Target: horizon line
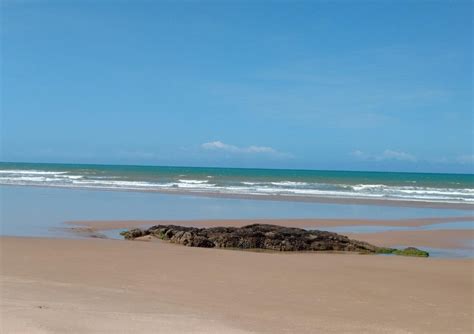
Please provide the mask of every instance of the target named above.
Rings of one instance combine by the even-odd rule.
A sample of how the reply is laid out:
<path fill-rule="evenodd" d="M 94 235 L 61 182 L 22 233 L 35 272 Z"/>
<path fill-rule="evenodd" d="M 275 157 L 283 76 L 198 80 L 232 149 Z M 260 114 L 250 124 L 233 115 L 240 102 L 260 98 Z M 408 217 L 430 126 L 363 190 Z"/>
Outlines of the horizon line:
<path fill-rule="evenodd" d="M 331 172 L 357 172 L 362 173 L 366 172 L 375 173 L 389 173 L 412 174 L 441 174 L 464 175 L 474 176 L 474 173 L 446 172 L 429 172 L 397 171 L 390 170 L 386 171 L 376 170 L 361 170 L 339 169 L 319 169 L 297 168 L 274 168 L 252 167 L 239 167 L 205 166 L 199 166 L 169 165 L 127 164 L 99 163 L 82 163 L 60 162 L 35 162 L 27 161 L 29 162 L 21 161 L 0 161 L 0 164 L 27 164 L 60 165 L 77 165 L 100 166 L 117 166 L 140 167 L 150 167 L 173 168 L 185 168 L 218 169 L 233 169 L 256 170 L 276 170 L 299 171 L 308 171 Z"/>

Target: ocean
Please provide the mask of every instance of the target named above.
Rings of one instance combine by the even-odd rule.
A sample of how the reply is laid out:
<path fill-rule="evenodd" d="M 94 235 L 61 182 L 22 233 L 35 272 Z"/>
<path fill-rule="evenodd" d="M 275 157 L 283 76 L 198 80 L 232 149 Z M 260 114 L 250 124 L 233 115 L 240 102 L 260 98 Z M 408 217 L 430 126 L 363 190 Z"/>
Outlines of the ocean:
<path fill-rule="evenodd" d="M 273 199 L 278 197 L 314 199 L 323 198 L 414 201 L 441 203 L 474 204 L 474 174 L 446 174 L 377 172 L 297 170 L 266 169 L 217 168 L 108 165 L 65 164 L 14 163 L 0 163 L 0 185 L 29 186 L 40 186 L 105 190 L 117 190 L 157 192 L 170 192 L 195 194 L 257 196 L 263 198 Z"/>

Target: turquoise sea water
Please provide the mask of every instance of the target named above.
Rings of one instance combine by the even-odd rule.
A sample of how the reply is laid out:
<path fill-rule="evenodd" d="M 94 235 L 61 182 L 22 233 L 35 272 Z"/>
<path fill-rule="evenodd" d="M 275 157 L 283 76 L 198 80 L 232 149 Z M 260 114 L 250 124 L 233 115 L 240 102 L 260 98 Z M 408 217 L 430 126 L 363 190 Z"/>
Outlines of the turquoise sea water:
<path fill-rule="evenodd" d="M 249 195 L 267 198 L 277 197 L 314 198 L 377 199 L 447 203 L 474 204 L 474 174 L 445 174 L 335 171 L 256 169 L 176 167 L 103 165 L 54 164 L 0 163 L 0 185 L 46 186 L 57 187 L 139 191 L 218 194 L 223 195 Z"/>

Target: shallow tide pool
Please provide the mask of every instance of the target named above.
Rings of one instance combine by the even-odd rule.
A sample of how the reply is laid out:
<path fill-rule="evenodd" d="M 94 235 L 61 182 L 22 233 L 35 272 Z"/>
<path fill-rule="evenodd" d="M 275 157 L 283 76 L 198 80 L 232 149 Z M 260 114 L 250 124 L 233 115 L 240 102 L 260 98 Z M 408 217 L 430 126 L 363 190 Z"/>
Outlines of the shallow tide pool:
<path fill-rule="evenodd" d="M 473 211 L 463 210 L 352 204 L 334 204 L 306 202 L 243 199 L 181 195 L 172 195 L 156 193 L 108 191 L 19 186 L 0 186 L 0 234 L 20 236 L 65 236 L 58 228 L 64 227 L 62 223 L 66 221 L 95 220 L 158 220 L 162 219 L 173 220 L 208 219 L 319 218 L 373 219 L 402 219 L 428 217 L 468 216 Z"/>
<path fill-rule="evenodd" d="M 311 227 L 307 229 L 318 229 L 338 233 L 373 233 L 393 231 L 417 231 L 440 230 L 474 230 L 474 221 L 461 221 L 459 222 L 453 222 L 441 223 L 418 226 L 391 226 L 369 225 L 340 226 L 333 226 Z"/>

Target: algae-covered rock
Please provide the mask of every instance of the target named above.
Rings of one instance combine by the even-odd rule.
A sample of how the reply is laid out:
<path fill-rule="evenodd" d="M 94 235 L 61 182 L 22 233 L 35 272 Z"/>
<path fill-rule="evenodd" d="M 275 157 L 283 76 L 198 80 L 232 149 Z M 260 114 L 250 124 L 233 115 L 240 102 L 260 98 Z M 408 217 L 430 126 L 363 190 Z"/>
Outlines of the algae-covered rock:
<path fill-rule="evenodd" d="M 429 253 L 425 251 L 418 249 L 414 247 L 408 247 L 404 249 L 400 249 L 390 248 L 381 247 L 377 249 L 376 253 L 379 254 L 389 254 L 405 256 L 424 257 L 429 257 Z"/>
<path fill-rule="evenodd" d="M 398 249 L 391 248 L 379 247 L 376 252 L 378 254 L 392 254 Z"/>
<path fill-rule="evenodd" d="M 429 253 L 425 251 L 418 249 L 414 247 L 407 247 L 407 248 L 400 250 L 396 249 L 392 254 L 404 256 L 425 257 L 429 257 Z"/>
<path fill-rule="evenodd" d="M 365 242 L 350 239 L 345 236 L 330 232 L 315 230 L 308 230 L 265 224 L 254 224 L 241 227 L 222 227 L 200 228 L 170 225 L 159 225 L 153 226 L 146 230 L 134 229 L 121 234 L 127 239 L 132 239 L 147 235 L 191 247 L 220 248 L 255 249 L 263 249 L 279 251 L 337 251 L 367 253 L 375 253 L 378 247 Z"/>
<path fill-rule="evenodd" d="M 354 252 L 370 254 L 390 254 L 407 256 L 428 257 L 429 253 L 410 246 L 402 250 L 392 248 L 378 247 L 362 241 L 350 239 L 346 236 L 331 232 L 315 230 L 307 230 L 296 228 L 265 224 L 253 224 L 241 227 L 223 227 L 201 228 L 172 225 L 156 225 L 144 230 L 137 228 L 119 233 L 126 239 L 133 239 L 148 236 L 191 247 L 218 248 L 257 249 L 263 249 L 279 251 L 335 251 Z"/>
<path fill-rule="evenodd" d="M 120 232 L 120 235 L 124 237 L 126 239 L 131 240 L 146 235 L 145 231 L 142 230 L 138 228 L 137 228 L 126 231 L 124 231 Z"/>

